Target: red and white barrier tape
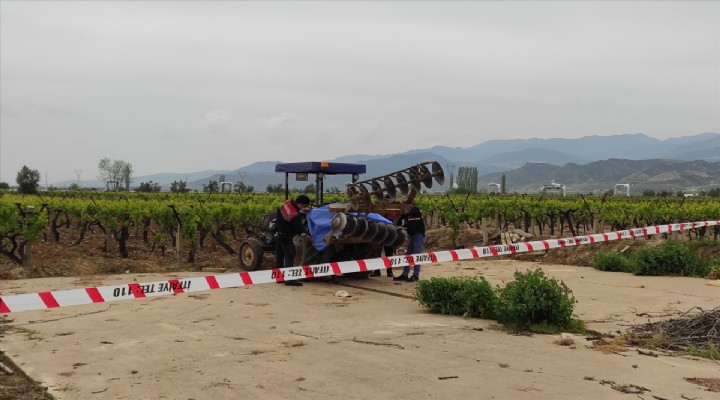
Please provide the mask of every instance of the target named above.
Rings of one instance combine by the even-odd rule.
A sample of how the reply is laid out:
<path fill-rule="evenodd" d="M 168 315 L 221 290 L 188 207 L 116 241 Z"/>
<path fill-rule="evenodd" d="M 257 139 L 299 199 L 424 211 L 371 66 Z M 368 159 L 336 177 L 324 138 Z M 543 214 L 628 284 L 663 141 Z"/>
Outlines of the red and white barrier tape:
<path fill-rule="evenodd" d="M 605 242 L 704 227 L 720 225 L 720 221 L 704 221 L 702 222 L 679 223 L 565 238 L 525 242 L 509 245 L 498 245 L 432 252 L 323 264 L 298 266 L 285 268 L 160 281 L 145 283 L 131 283 L 127 284 L 14 295 L 0 296 L 0 313 L 12 313 L 35 310 L 41 310 L 87 304 L 197 292 L 215 289 L 230 288 L 286 281 L 384 269 L 424 263 L 438 263 L 515 254 Z"/>

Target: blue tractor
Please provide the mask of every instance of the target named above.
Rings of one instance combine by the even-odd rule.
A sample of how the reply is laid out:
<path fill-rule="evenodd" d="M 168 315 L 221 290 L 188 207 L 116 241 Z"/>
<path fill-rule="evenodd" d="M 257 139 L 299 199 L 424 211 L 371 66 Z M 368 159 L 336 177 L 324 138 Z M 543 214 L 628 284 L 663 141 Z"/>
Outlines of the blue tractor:
<path fill-rule="evenodd" d="M 307 230 L 313 239 L 311 244 L 299 237 L 294 239 L 298 248 L 296 265 L 305 265 L 380 257 L 382 246 L 400 247 L 406 243 L 407 235 L 403 228 L 396 226 L 399 217 L 413 205 L 416 196 L 423 186 L 431 189 L 433 179 L 441 186 L 444 182 L 444 173 L 439 163 L 434 161 L 423 162 L 402 170 L 371 179 L 361 180 L 360 175 L 366 173 L 366 164 L 327 162 L 278 163 L 274 171 L 285 174 L 285 198 L 290 199 L 290 175 L 300 182 L 314 179 L 316 206 L 304 216 Z M 240 266 L 246 270 L 251 271 L 262 268 L 264 253 L 275 253 L 275 239 L 272 226 L 277 215 L 276 210 L 265 215 L 257 236 L 248 238 L 241 242 L 239 253 Z M 347 175 L 351 178 L 345 185 L 346 203 L 324 203 L 325 179 L 331 175 Z"/>

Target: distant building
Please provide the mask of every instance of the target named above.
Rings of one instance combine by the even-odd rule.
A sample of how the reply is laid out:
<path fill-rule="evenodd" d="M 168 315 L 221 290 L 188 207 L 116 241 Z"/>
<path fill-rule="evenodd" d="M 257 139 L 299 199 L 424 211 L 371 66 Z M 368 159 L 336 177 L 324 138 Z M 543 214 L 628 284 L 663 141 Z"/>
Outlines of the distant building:
<path fill-rule="evenodd" d="M 555 183 L 554 181 L 551 181 L 551 184 L 545 185 L 544 185 L 542 190 L 543 194 L 554 194 L 562 196 L 566 196 L 566 186 L 562 184 Z"/>
<path fill-rule="evenodd" d="M 613 191 L 613 195 L 616 196 L 619 194 L 622 194 L 623 190 L 626 196 L 630 196 L 630 184 L 616 184 L 614 187 Z"/>

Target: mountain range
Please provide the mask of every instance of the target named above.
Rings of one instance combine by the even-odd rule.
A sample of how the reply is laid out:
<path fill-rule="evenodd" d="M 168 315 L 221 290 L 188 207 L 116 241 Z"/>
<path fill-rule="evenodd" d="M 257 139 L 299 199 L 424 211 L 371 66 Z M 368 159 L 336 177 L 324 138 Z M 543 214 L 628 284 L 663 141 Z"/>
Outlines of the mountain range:
<path fill-rule="evenodd" d="M 431 190 L 444 191 L 449 187 L 450 175 L 457 173 L 458 167 L 476 167 L 479 173 L 478 187 L 481 191 L 487 184 L 500 181 L 505 174 L 507 190 L 511 192 L 538 192 L 545 184 L 556 183 L 566 185 L 568 192 L 606 191 L 619 183 L 631 183 L 634 192 L 645 189 L 678 191 L 703 190 L 720 185 L 720 133 L 705 133 L 659 140 L 640 133 L 605 136 L 589 136 L 572 139 L 548 138 L 489 140 L 467 148 L 440 146 L 409 150 L 402 153 L 378 155 L 359 154 L 342 156 L 329 161 L 367 164 L 367 173 L 360 179 L 366 179 L 404 169 L 419 162 L 431 160 L 439 162 L 445 171 L 446 181 L 443 187 L 434 186 Z M 228 182 L 242 182 L 261 193 L 270 185 L 284 183 L 284 174 L 274 173 L 274 167 L 279 161 L 265 161 L 255 163 L 233 170 L 210 170 L 188 173 L 166 173 L 134 177 L 134 185 L 151 181 L 167 189 L 172 181 L 186 181 L 190 188 L 199 190 L 210 181 L 218 181 L 222 174 Z M 341 189 L 349 178 L 345 176 L 328 176 L 325 183 L 326 189 L 334 186 Z M 82 187 L 105 187 L 100 181 L 83 181 Z M 302 188 L 311 182 L 295 182 L 291 180 L 291 187 Z M 60 187 L 71 185 L 73 181 L 56 183 Z"/>

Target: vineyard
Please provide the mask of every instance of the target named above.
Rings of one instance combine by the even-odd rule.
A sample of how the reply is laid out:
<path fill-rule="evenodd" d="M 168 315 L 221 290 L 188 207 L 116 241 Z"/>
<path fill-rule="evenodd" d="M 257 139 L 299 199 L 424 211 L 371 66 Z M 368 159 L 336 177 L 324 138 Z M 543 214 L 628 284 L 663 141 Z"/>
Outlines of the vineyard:
<path fill-rule="evenodd" d="M 236 256 L 239 242 L 248 236 L 256 234 L 264 214 L 276 208 L 284 199 L 282 195 L 262 194 L 197 193 L 192 194 L 91 192 L 48 192 L 25 196 L 4 192 L 0 198 L 0 227 L 1 251 L 5 264 L 24 265 L 33 254 L 33 246 L 39 243 L 54 245 L 69 251 L 89 241 L 102 244 L 106 257 L 123 259 L 151 254 L 190 264 L 201 262 L 206 255 L 218 252 Z M 493 196 L 420 194 L 414 202 L 423 210 L 430 229 L 444 227 L 447 234 L 447 246 L 461 246 L 460 233 L 464 230 L 487 230 L 489 237 L 512 224 L 536 237 L 557 238 L 679 222 L 715 220 L 720 216 L 720 201 L 708 198 L 588 197 L 567 197 Z M 343 194 L 326 194 L 325 202 L 347 202 Z M 707 235 L 706 228 L 699 228 L 690 233 L 701 237 Z M 712 237 L 717 237 L 718 229 L 713 227 Z"/>

